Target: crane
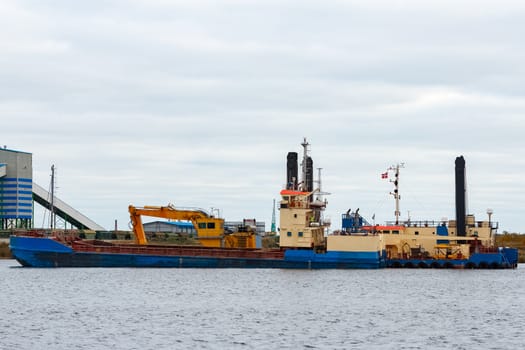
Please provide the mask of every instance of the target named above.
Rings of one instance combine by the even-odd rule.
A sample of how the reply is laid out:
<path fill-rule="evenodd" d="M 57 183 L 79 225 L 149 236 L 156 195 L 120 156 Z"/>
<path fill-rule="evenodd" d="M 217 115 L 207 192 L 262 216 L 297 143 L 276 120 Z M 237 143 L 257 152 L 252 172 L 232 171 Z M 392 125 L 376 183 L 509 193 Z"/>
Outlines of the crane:
<path fill-rule="evenodd" d="M 141 216 L 146 216 L 164 218 L 178 220 L 191 221 L 197 233 L 198 239 L 203 246 L 210 247 L 251 248 L 255 248 L 255 235 L 251 232 L 239 232 L 225 235 L 224 230 L 224 219 L 211 216 L 203 210 L 197 209 L 178 209 L 170 204 L 166 206 L 152 206 L 136 207 L 130 204 L 128 208 L 135 237 L 136 243 L 140 245 L 148 244 L 144 229 Z"/>

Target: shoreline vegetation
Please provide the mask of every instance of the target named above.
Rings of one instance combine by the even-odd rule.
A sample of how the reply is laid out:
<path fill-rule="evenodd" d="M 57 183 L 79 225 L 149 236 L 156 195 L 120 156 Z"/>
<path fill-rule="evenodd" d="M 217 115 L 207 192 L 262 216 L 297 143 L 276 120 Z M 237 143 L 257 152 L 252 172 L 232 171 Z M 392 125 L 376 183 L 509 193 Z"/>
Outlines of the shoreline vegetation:
<path fill-rule="evenodd" d="M 525 263 L 525 234 L 509 233 L 505 233 L 496 235 L 496 246 L 510 247 L 519 249 L 519 263 Z M 10 259 L 12 258 L 8 242 L 0 242 L 0 259 Z M 278 247 L 277 236 L 268 236 L 263 238 L 263 247 L 267 248 L 272 247 Z M 179 239 L 173 239 L 168 243 L 174 244 L 191 245 L 196 243 L 196 241 L 187 237 L 179 237 Z M 160 243 L 159 240 L 153 240 Z"/>
<path fill-rule="evenodd" d="M 9 249 L 9 243 L 5 242 L 0 242 L 0 259 L 12 259 L 11 253 Z"/>

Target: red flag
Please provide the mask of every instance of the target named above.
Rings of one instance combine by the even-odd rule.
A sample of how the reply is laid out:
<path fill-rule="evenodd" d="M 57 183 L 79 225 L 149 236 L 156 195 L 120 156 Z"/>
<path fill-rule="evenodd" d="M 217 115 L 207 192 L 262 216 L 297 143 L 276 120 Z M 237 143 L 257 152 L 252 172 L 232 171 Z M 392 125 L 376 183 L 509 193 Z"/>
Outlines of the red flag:
<path fill-rule="evenodd" d="M 386 173 L 382 173 L 381 176 L 382 179 L 387 179 L 388 177 L 388 172 L 384 172 Z"/>

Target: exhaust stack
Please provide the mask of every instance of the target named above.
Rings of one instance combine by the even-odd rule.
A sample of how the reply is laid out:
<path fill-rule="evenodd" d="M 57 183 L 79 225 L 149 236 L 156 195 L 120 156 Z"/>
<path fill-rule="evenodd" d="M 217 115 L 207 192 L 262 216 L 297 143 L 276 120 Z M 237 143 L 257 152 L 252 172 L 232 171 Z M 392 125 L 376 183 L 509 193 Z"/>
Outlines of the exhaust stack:
<path fill-rule="evenodd" d="M 306 159 L 306 173 L 305 171 L 306 179 L 305 178 L 306 186 L 306 191 L 311 192 L 313 191 L 314 186 L 313 167 L 313 162 L 312 158 L 308 156 Z M 313 199 L 313 197 L 310 198 Z"/>
<path fill-rule="evenodd" d="M 458 156 L 455 161 L 455 189 L 456 197 L 455 195 L 456 205 L 456 216 L 457 236 L 462 237 L 466 237 L 466 224 L 465 220 L 466 216 L 466 192 L 465 169 L 465 161 L 463 156 Z"/>
<path fill-rule="evenodd" d="M 287 180 L 286 184 L 287 189 L 293 190 L 297 190 L 298 178 L 298 154 L 295 152 L 289 152 L 287 156 Z"/>

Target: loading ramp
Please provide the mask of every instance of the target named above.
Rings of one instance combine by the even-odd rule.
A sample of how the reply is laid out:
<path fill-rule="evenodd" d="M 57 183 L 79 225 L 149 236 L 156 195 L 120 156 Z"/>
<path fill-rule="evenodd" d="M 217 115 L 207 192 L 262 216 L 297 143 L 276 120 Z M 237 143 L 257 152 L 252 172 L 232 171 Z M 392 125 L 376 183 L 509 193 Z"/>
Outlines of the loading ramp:
<path fill-rule="evenodd" d="M 72 207 L 55 196 L 54 195 L 53 208 L 54 213 L 64 220 L 70 223 L 77 228 L 98 231 L 106 231 L 105 228 L 99 225 Z M 34 182 L 32 184 L 33 200 L 44 207 L 49 209 L 51 204 L 50 202 L 51 194 L 45 189 Z"/>

